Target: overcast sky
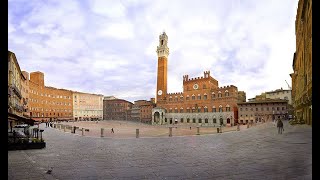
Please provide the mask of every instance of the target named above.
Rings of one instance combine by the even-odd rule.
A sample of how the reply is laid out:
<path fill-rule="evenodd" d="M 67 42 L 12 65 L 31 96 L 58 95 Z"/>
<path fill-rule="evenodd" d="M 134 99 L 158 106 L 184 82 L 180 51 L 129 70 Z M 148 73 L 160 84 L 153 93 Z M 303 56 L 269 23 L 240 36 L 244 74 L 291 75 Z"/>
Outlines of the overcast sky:
<path fill-rule="evenodd" d="M 45 85 L 79 91 L 100 94 L 107 96 L 111 95 L 131 101 L 142 99 L 148 100 L 156 94 L 157 57 L 156 50 L 159 36 L 164 30 L 168 36 L 168 45 L 170 49 L 170 54 L 168 58 L 168 92 L 182 92 L 182 85 L 183 75 L 187 74 L 191 77 L 203 76 L 203 71 L 211 70 L 211 76 L 219 81 L 219 86 L 234 85 L 247 93 L 247 99 L 263 92 L 281 88 L 288 89 L 285 79 L 291 85 L 292 62 L 295 49 L 295 20 L 298 0 L 223 0 L 87 0 L 49 0 L 45 1 L 33 0 L 9 0 L 8 33 L 8 44 L 9 50 L 15 53 L 22 70 L 30 72 L 37 71 L 45 72 Z"/>

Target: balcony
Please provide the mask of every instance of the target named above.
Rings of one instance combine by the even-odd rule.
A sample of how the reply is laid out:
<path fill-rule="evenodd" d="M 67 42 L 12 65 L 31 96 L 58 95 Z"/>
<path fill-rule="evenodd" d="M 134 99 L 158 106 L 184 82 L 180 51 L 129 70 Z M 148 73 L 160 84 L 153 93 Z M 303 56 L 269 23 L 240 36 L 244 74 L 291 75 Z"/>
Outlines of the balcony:
<path fill-rule="evenodd" d="M 20 100 L 22 97 L 21 92 L 15 85 L 11 85 L 11 87 L 13 91 L 19 98 Z"/>

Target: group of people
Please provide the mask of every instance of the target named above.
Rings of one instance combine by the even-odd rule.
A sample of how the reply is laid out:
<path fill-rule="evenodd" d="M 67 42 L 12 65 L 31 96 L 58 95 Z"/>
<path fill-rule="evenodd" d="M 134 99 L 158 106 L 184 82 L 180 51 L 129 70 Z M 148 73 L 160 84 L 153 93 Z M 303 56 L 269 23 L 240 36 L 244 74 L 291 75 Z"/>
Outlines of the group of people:
<path fill-rule="evenodd" d="M 51 122 L 46 122 L 46 127 L 53 127 L 53 123 Z"/>

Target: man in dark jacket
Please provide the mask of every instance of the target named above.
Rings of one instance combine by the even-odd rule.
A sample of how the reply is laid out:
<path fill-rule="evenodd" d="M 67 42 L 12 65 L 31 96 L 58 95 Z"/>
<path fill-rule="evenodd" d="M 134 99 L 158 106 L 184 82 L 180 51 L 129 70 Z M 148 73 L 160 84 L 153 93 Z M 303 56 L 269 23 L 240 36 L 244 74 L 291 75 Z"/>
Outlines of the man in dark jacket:
<path fill-rule="evenodd" d="M 278 130 L 278 134 L 282 134 L 283 127 L 283 123 L 280 118 L 277 123 Z"/>

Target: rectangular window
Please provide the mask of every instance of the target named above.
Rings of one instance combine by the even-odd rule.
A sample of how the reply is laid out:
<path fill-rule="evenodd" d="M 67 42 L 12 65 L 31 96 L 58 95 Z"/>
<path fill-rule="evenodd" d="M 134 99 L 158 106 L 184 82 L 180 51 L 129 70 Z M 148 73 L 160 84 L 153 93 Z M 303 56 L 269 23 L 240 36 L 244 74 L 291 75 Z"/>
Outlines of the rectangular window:
<path fill-rule="evenodd" d="M 219 112 L 223 112 L 223 111 L 222 107 L 219 107 Z"/>
<path fill-rule="evenodd" d="M 212 108 L 212 112 L 216 112 L 216 108 Z"/>
<path fill-rule="evenodd" d="M 201 95 L 198 95 L 198 100 L 201 100 Z"/>
<path fill-rule="evenodd" d="M 192 96 L 192 100 L 195 100 L 195 96 Z"/>
<path fill-rule="evenodd" d="M 208 112 L 208 108 L 204 108 L 204 112 Z"/>

